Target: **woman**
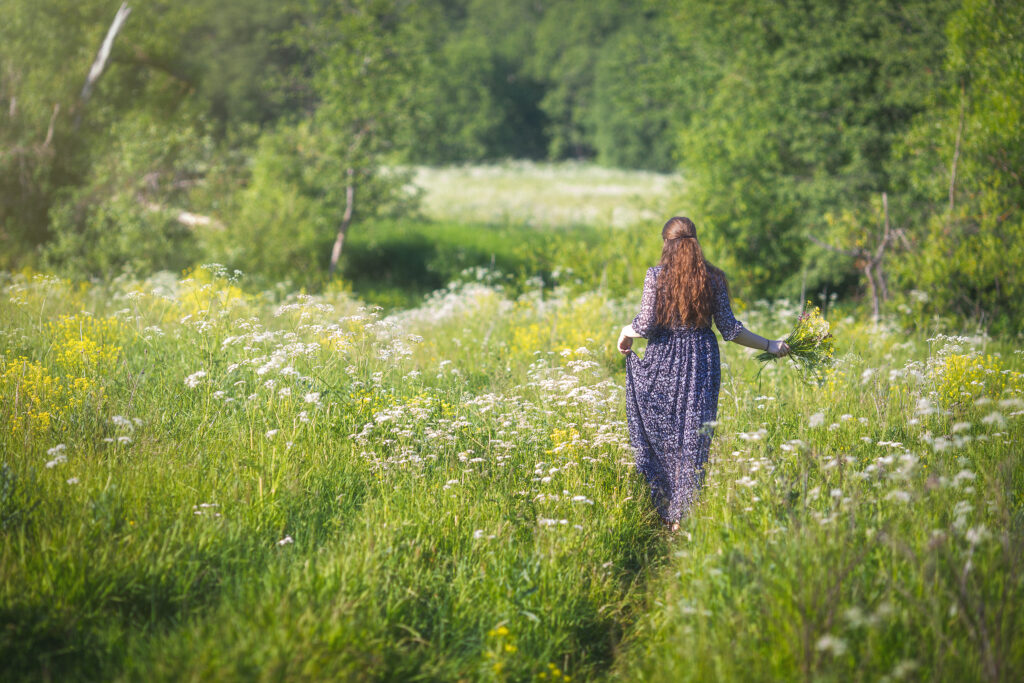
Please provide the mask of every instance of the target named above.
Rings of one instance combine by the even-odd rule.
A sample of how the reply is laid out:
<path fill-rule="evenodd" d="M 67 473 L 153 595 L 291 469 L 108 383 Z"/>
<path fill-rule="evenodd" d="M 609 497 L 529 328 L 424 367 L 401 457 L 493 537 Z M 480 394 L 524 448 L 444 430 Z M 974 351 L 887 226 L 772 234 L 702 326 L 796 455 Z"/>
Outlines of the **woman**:
<path fill-rule="evenodd" d="M 717 410 L 720 381 L 720 362 L 717 338 L 710 328 L 712 319 L 725 340 L 781 356 L 790 351 L 783 341 L 766 339 L 746 330 L 732 315 L 725 274 L 705 260 L 691 219 L 673 216 L 662 229 L 663 249 L 660 264 L 647 270 L 639 315 L 621 331 L 617 347 L 627 358 L 627 413 L 631 443 L 635 450 L 636 466 L 650 484 L 653 501 L 663 521 L 675 532 L 680 518 L 693 502 L 702 482 Z M 631 349 L 633 338 L 648 337 L 647 350 L 642 361 Z"/>

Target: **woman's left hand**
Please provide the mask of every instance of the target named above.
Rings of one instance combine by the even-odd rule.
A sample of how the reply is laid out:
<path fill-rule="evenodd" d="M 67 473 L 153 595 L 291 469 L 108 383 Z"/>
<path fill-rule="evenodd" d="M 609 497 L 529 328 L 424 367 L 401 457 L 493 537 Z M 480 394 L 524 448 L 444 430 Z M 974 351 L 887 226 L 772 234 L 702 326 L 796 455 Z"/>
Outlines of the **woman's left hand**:
<path fill-rule="evenodd" d="M 618 349 L 624 356 L 630 353 L 633 341 L 632 337 L 626 335 L 624 330 L 620 335 L 617 344 Z"/>
<path fill-rule="evenodd" d="M 790 351 L 789 346 L 782 340 L 770 340 L 769 345 L 768 352 L 777 357 L 782 357 L 788 355 Z"/>

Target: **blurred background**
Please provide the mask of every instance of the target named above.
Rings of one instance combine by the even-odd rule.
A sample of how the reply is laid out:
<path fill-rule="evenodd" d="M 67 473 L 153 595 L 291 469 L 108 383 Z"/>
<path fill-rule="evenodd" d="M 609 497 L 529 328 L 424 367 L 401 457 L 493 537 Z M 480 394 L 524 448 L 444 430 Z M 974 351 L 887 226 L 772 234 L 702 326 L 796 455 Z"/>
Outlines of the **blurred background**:
<path fill-rule="evenodd" d="M 40 269 L 74 278 L 106 278 L 217 263 L 244 271 L 251 287 L 349 288 L 368 301 L 399 308 L 458 278 L 485 279 L 515 290 L 527 283 L 634 294 L 659 253 L 662 221 L 679 212 L 695 219 L 708 257 L 727 270 L 738 298 L 844 299 L 919 321 L 937 316 L 1016 333 L 1024 307 L 1024 217 L 1024 3 L 1008 0 L 678 1 L 606 0 L 185 0 L 118 3 L 107 0 L 0 0 L 0 269 Z"/>

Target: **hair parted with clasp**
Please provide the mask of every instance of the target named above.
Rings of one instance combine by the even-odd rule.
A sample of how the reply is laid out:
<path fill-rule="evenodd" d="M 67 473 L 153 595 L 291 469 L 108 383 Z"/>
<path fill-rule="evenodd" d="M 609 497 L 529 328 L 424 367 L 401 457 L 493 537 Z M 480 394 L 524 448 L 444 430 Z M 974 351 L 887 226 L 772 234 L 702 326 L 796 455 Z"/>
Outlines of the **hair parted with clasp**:
<path fill-rule="evenodd" d="M 726 287 L 725 277 L 723 272 L 706 261 L 696 236 L 695 224 L 687 217 L 673 217 L 667 221 L 662 230 L 662 235 L 664 242 L 660 264 L 662 268 L 657 285 L 656 310 L 656 323 L 661 327 L 708 327 L 711 322 L 712 298 L 712 280 L 720 287 Z"/>

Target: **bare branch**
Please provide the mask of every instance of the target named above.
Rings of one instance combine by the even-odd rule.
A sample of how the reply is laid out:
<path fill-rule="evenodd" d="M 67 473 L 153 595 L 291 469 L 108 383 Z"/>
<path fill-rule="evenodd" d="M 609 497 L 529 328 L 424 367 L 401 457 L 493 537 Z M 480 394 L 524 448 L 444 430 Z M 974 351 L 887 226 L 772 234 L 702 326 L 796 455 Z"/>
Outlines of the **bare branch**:
<path fill-rule="evenodd" d="M 812 235 L 808 235 L 809 241 L 827 250 L 845 255 L 856 260 L 856 267 L 863 271 L 867 281 L 868 293 L 872 301 L 873 320 L 877 321 L 880 317 L 881 301 L 888 298 L 887 288 L 882 264 L 887 246 L 898 233 L 892 229 L 889 211 L 887 193 L 882 192 L 883 217 L 883 234 L 873 252 L 867 248 L 861 247 L 850 249 L 845 249 L 823 242 Z M 909 248 L 906 238 L 899 230 L 899 235 Z"/>
<path fill-rule="evenodd" d="M 212 229 L 219 230 L 224 229 L 224 224 L 220 221 L 212 217 L 183 210 L 180 210 L 175 213 L 175 221 L 190 228 L 203 227 L 208 227 Z M 141 203 L 147 210 L 155 212 L 173 211 L 174 210 L 154 202 L 141 201 Z"/>
<path fill-rule="evenodd" d="M 94 86 L 103 73 L 110 55 L 115 37 L 121 29 L 131 10 L 126 3 L 122 3 L 109 29 L 97 55 L 91 67 L 79 98 L 81 107 L 85 106 L 90 98 Z M 74 125 L 77 126 L 80 121 L 80 110 Z"/>
<path fill-rule="evenodd" d="M 224 225 L 216 219 L 209 216 L 194 213 L 187 211 L 180 211 L 176 216 L 176 220 L 180 223 L 189 227 L 210 227 L 216 229 L 223 229 Z"/>
<path fill-rule="evenodd" d="M 882 192 L 882 200 L 884 216 L 884 220 L 883 237 L 876 250 L 872 260 L 874 264 L 879 264 L 884 255 L 884 251 L 888 244 L 891 238 L 891 231 L 888 207 L 887 193 Z"/>
<path fill-rule="evenodd" d="M 902 245 L 909 251 L 913 251 L 913 247 L 906 236 L 905 232 L 902 228 L 894 229 L 894 234 L 899 238 Z"/>
<path fill-rule="evenodd" d="M 44 150 L 48 148 L 52 141 L 54 130 L 55 121 L 60 109 L 59 103 L 55 103 L 46 134 L 42 147 Z"/>
<path fill-rule="evenodd" d="M 882 192 L 882 201 L 884 218 L 882 239 L 878 245 L 873 256 L 864 266 L 864 272 L 868 279 L 869 288 L 873 303 L 873 318 L 876 322 L 880 316 L 880 299 L 887 299 L 887 290 L 882 263 L 885 250 L 891 239 L 892 235 L 888 206 L 887 193 Z M 878 283 L 874 282 L 877 277 Z"/>

